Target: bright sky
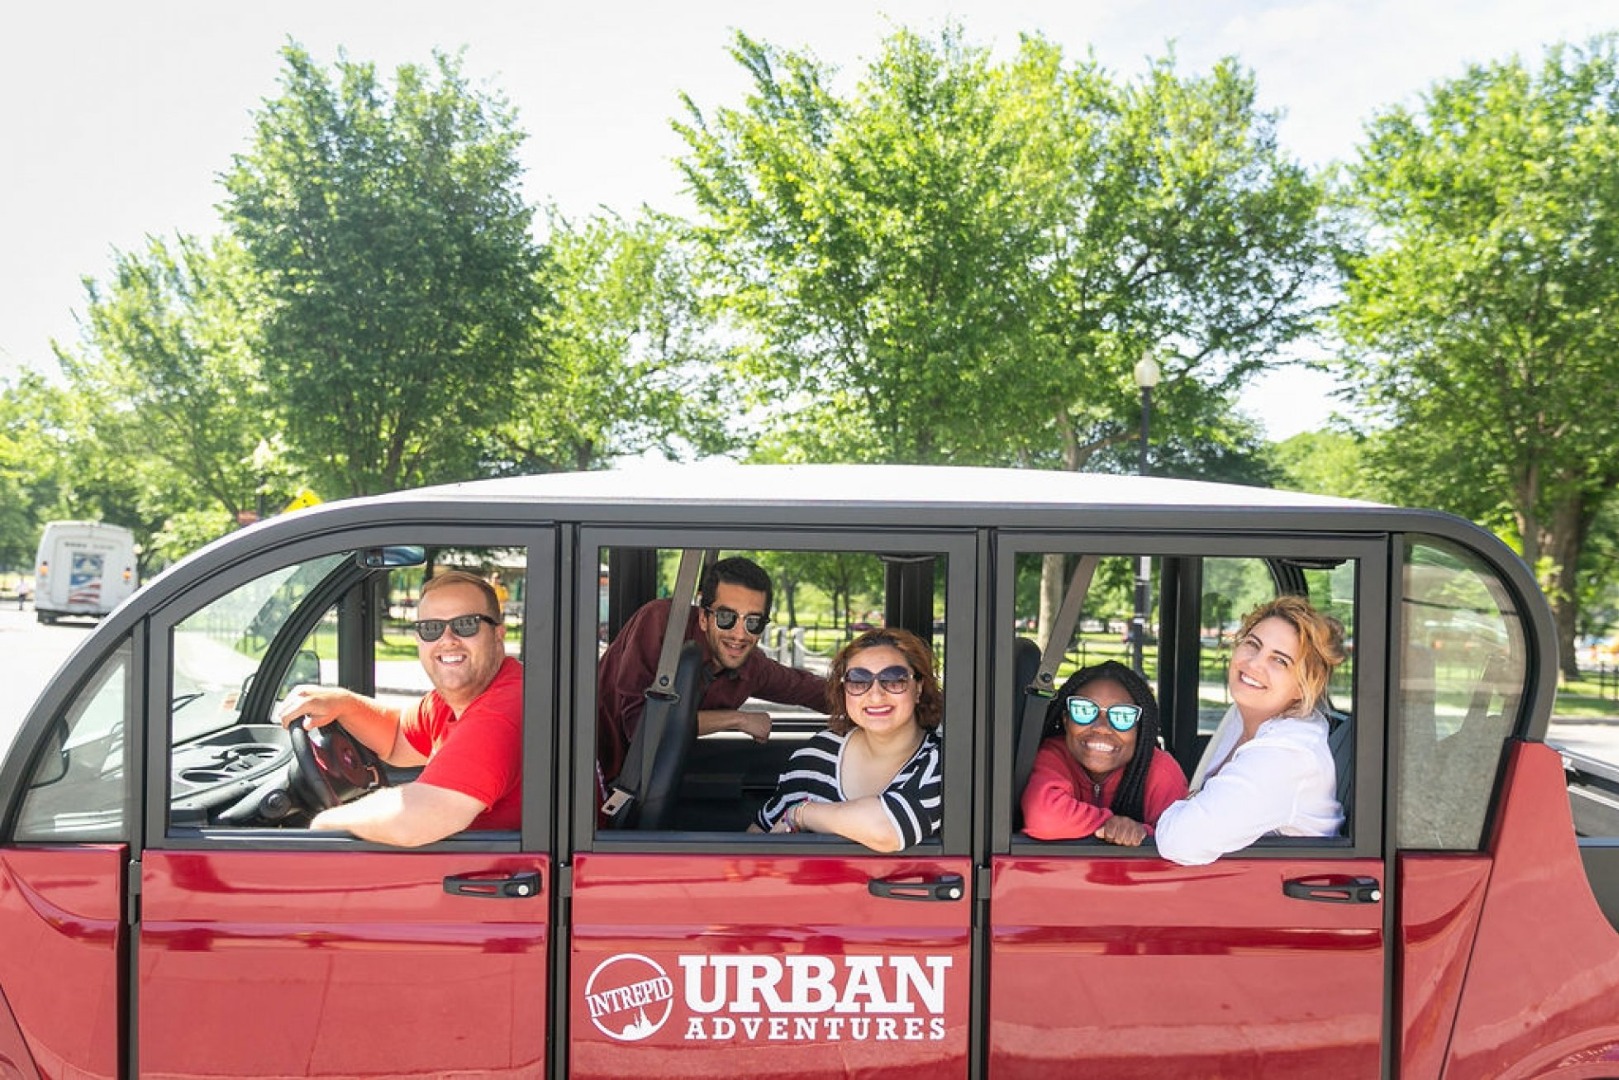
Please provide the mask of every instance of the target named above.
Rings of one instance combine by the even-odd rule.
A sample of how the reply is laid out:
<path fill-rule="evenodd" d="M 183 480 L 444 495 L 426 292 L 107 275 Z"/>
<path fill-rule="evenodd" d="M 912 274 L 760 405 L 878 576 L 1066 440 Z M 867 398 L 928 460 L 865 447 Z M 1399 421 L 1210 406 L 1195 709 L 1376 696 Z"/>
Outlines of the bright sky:
<path fill-rule="evenodd" d="M 250 113 L 278 90 L 279 49 L 290 37 L 328 65 L 341 50 L 390 74 L 400 63 L 429 61 L 431 49 L 465 50 L 464 71 L 504 93 L 528 134 L 526 192 L 530 203 L 552 202 L 576 217 L 605 206 L 630 216 L 643 203 L 679 212 L 686 209 L 673 161 L 682 146 L 669 127 L 683 90 L 706 109 L 739 102 L 747 80 L 725 50 L 734 29 L 779 46 L 810 51 L 852 76 L 860 73 L 896 25 L 931 31 L 953 17 L 971 42 L 1010 52 L 1022 31 L 1040 31 L 1077 58 L 1089 47 L 1116 76 L 1134 77 L 1173 40 L 1182 73 L 1204 71 L 1220 56 L 1235 55 L 1256 74 L 1263 105 L 1283 111 L 1283 145 L 1307 165 L 1349 159 L 1374 109 L 1411 102 L 1433 81 L 1459 75 L 1468 63 L 1519 55 L 1538 64 L 1545 46 L 1619 28 L 1619 6 L 1608 0 L 909 0 L 763 3 L 758 0 L 593 0 L 589 3 L 526 0 L 279 0 L 275 3 L 223 3 L 218 0 L 15 0 L 0 20 L 0 158 L 0 380 L 22 367 L 53 370 L 50 341 L 76 342 L 84 301 L 82 277 L 107 278 L 114 252 L 139 249 L 150 235 L 217 233 L 218 176 L 248 144 Z M 1278 439 L 1320 426 L 1332 408 L 1324 379 L 1292 372 L 1265 379 L 1243 404 Z"/>

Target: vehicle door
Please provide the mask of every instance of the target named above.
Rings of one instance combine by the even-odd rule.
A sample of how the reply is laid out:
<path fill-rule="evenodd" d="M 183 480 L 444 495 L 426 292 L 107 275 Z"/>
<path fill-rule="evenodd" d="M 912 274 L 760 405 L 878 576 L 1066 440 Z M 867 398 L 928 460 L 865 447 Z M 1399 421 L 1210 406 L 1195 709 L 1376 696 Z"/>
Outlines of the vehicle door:
<path fill-rule="evenodd" d="M 1369 541 L 1266 537 L 1138 538 L 1003 537 L 997 559 L 995 671 L 1003 673 L 997 686 L 987 1050 L 990 1075 L 1045 1077 L 1066 1070 L 1113 1077 L 1200 1076 L 1377 1076 L 1383 1059 L 1389 889 L 1381 849 L 1382 672 L 1388 597 L 1385 544 Z M 1161 707 L 1165 747 L 1191 776 L 1204 741 L 1230 702 L 1225 687 L 1230 632 L 1245 612 L 1280 592 L 1306 592 L 1314 605 L 1343 621 L 1353 654 L 1330 684 L 1336 748 L 1355 769 L 1344 836 L 1320 839 L 1271 837 L 1203 866 L 1178 866 L 1158 857 L 1150 838 L 1141 847 L 1119 847 L 1091 838 L 1040 842 L 1022 832 L 1018 803 L 1025 777 L 1014 777 L 1012 746 L 1024 715 L 1025 687 L 1017 684 L 1012 630 L 1028 614 L 1016 605 L 1030 578 L 1072 564 L 1081 552 L 1103 557 L 1079 625 L 1053 686 L 1074 669 L 1111 657 L 1131 665 L 1134 640 L 1120 641 L 1133 576 L 1146 576 L 1150 603 L 1137 580 L 1135 604 L 1146 613 L 1143 662 Z"/>
<path fill-rule="evenodd" d="M 153 617 L 151 675 L 144 704 L 150 718 L 144 848 L 130 874 L 138 882 L 139 919 L 132 952 L 136 1071 L 141 1076 L 537 1075 L 544 1069 L 552 864 L 547 842 L 552 640 L 550 623 L 520 616 L 553 610 L 555 547 L 549 532 L 395 524 L 285 546 L 211 571 Z M 307 829 L 307 785 L 278 777 L 299 767 L 272 712 L 296 683 L 339 685 L 398 704 L 415 700 L 428 688 L 410 629 L 424 564 L 504 574 L 524 603 L 505 612 L 506 651 L 525 660 L 525 805 L 521 832 L 465 832 L 419 850 L 401 850 Z M 358 767 L 334 743 L 326 748 L 337 773 Z"/>
<path fill-rule="evenodd" d="M 0 769 L 0 1066 L 0 1073 L 29 1077 L 36 1066 L 48 1074 L 114 1078 L 124 1070 L 121 1048 L 124 965 L 128 945 L 125 876 L 129 861 L 132 813 L 129 781 L 141 734 L 131 715 L 144 635 L 127 630 L 81 649 L 63 675 L 46 690 Z"/>
<path fill-rule="evenodd" d="M 745 832 L 793 749 L 826 724 L 822 715 L 777 715 L 768 744 L 727 733 L 702 737 L 684 766 L 678 807 L 669 828 L 598 829 L 594 757 L 596 649 L 577 648 L 574 674 L 571 929 L 565 1008 L 571 1077 L 667 1076 L 676 1066 L 683 1075 L 804 1076 L 843 1074 L 940 1077 L 968 1073 L 972 965 L 971 842 L 973 607 L 970 536 L 906 532 L 790 534 L 585 528 L 582 532 L 575 624 L 584 636 L 597 628 L 601 572 L 614 548 L 661 549 L 666 567 L 679 548 L 755 555 L 775 576 L 775 623 L 761 640 L 787 663 L 822 671 L 868 603 L 921 628 L 945 671 L 943 834 L 895 854 L 878 854 L 847 840 L 802 833 L 761 835 Z M 852 607 L 826 635 L 806 628 L 804 590 L 798 627 L 788 626 L 785 582 L 792 576 Z"/>

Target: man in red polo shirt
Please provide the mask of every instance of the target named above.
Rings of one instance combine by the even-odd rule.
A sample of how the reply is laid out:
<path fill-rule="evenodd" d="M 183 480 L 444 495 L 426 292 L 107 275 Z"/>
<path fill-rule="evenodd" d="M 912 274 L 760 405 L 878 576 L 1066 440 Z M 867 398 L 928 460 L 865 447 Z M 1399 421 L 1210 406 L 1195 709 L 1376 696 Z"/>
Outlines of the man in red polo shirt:
<path fill-rule="evenodd" d="M 425 766 L 415 782 L 381 789 L 315 816 L 311 828 L 347 831 L 363 839 L 406 847 L 430 843 L 465 829 L 516 830 L 521 822 L 522 665 L 504 653 L 505 628 L 496 594 L 485 579 L 460 571 L 443 571 L 423 583 L 415 626 L 419 658 L 434 688 L 419 701 L 400 710 L 343 688 L 300 685 L 290 693 L 276 717 L 285 726 L 299 720 L 309 729 L 340 720 L 347 731 L 389 764 L 402 767 Z"/>
<path fill-rule="evenodd" d="M 739 708 L 750 698 L 826 711 L 827 695 L 825 676 L 782 665 L 756 650 L 769 616 L 772 587 L 768 574 L 752 560 L 731 556 L 706 568 L 698 587 L 698 605 L 687 612 L 684 639 L 700 642 L 703 655 L 703 689 L 699 701 L 698 734 L 740 730 L 761 744 L 768 740 L 772 721 L 767 712 Z M 618 776 L 644 709 L 646 692 L 655 676 L 662 640 L 670 616 L 671 600 L 658 599 L 641 606 L 627 622 L 600 659 L 597 680 L 597 742 L 599 795 L 605 800 L 607 784 Z"/>

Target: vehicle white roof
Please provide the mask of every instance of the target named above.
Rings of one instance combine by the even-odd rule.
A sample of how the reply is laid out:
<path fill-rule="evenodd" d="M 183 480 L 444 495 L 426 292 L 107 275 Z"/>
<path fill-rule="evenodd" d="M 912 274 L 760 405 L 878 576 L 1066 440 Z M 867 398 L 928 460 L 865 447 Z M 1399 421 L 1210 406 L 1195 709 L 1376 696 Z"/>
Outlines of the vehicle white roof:
<path fill-rule="evenodd" d="M 1239 507 L 1308 508 L 1372 507 L 1380 504 L 1267 488 L 1166 478 L 1041 470 L 940 466 L 874 465 L 752 465 L 729 462 L 705 462 L 694 464 L 637 464 L 604 471 L 547 474 L 470 482 L 396 493 L 389 497 L 511 500 L 568 503 L 650 503 L 722 501 L 737 505 L 820 504 L 846 506 L 856 504 L 939 506 L 987 503 L 1033 507 Z"/>

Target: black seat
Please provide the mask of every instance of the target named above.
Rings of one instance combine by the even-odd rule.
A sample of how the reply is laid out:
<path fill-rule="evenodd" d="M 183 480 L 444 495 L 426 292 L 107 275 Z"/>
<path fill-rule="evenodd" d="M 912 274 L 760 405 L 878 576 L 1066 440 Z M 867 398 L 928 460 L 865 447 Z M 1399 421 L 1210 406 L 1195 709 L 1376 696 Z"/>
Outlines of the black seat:
<path fill-rule="evenodd" d="M 1039 670 L 1042 652 L 1034 641 L 1018 636 L 1014 641 L 1011 680 L 1014 734 L 1013 778 L 1014 826 L 1021 829 L 1021 803 L 1022 793 L 1028 782 L 1041 739 L 1047 710 L 1051 699 L 1049 695 L 1036 692 L 1030 688 Z"/>
<path fill-rule="evenodd" d="M 1354 776 L 1354 724 L 1350 715 L 1329 706 L 1325 711 L 1329 725 L 1329 749 L 1333 758 L 1337 776 L 1336 795 L 1345 816 L 1344 831 L 1348 834 L 1351 817 Z"/>
<path fill-rule="evenodd" d="M 625 766 L 615 786 L 623 788 L 633 798 L 623 811 L 610 818 L 611 829 L 672 829 L 688 755 L 696 739 L 698 706 L 703 688 L 701 682 L 702 655 L 699 643 L 690 641 L 682 644 L 670 693 L 649 692 L 640 723 L 628 747 Z"/>

